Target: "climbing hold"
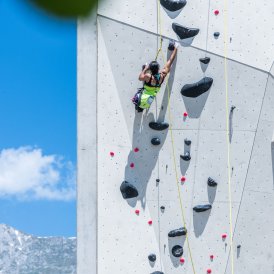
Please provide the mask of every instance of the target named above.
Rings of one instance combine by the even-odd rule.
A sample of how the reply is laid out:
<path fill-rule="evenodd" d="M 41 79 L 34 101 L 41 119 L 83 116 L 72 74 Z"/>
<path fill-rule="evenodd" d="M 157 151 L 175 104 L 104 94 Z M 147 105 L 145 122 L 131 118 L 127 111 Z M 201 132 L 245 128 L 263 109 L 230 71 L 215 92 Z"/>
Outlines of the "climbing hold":
<path fill-rule="evenodd" d="M 164 273 L 160 271 L 156 271 L 152 273 L 150 274 L 164 274 Z"/>
<path fill-rule="evenodd" d="M 188 113 L 186 112 L 184 112 L 183 116 L 186 117 L 188 116 Z"/>
<path fill-rule="evenodd" d="M 192 84 L 188 84 L 184 85 L 182 89 L 181 88 L 181 93 L 183 96 L 195 98 L 208 91 L 212 85 L 213 81 L 213 79 L 209 77 L 205 77 L 198 82 Z"/>
<path fill-rule="evenodd" d="M 150 254 L 148 257 L 149 261 L 154 262 L 156 261 L 156 255 L 154 254 Z"/>
<path fill-rule="evenodd" d="M 190 146 L 191 144 L 191 140 L 185 139 L 184 141 L 185 145 Z"/>
<path fill-rule="evenodd" d="M 180 155 L 180 158 L 184 160 L 184 161 L 188 161 L 191 160 L 191 157 L 189 152 L 185 152 L 184 155 Z"/>
<path fill-rule="evenodd" d="M 218 36 L 219 38 L 220 32 L 214 32 L 214 36 L 217 40 Z"/>
<path fill-rule="evenodd" d="M 237 106 L 232 105 L 230 111 L 231 112 L 233 112 L 236 107 Z"/>
<path fill-rule="evenodd" d="M 184 176 L 181 177 L 181 182 L 185 182 L 186 181 L 186 177 Z"/>
<path fill-rule="evenodd" d="M 185 261 L 185 259 L 184 258 L 180 258 L 180 263 L 184 263 Z"/>
<path fill-rule="evenodd" d="M 222 234 L 222 238 L 224 241 L 227 237 L 227 234 Z"/>
<path fill-rule="evenodd" d="M 210 177 L 209 177 L 207 182 L 208 186 L 213 187 L 215 187 L 219 184 L 217 182 Z"/>
<path fill-rule="evenodd" d="M 219 10 L 215 10 L 214 13 L 216 16 L 219 14 Z"/>
<path fill-rule="evenodd" d="M 150 122 L 149 125 L 150 128 L 156 130 L 160 131 L 163 130 L 167 129 L 169 126 L 169 124 L 164 122 Z"/>
<path fill-rule="evenodd" d="M 172 40 L 169 42 L 168 49 L 168 50 L 173 51 L 175 48 L 175 42 L 176 41 Z"/>
<path fill-rule="evenodd" d="M 135 164 L 134 166 L 134 163 L 130 163 L 130 167 L 133 168 L 134 168 Z"/>
<path fill-rule="evenodd" d="M 241 245 L 237 245 L 238 250 L 240 247 L 241 249 Z"/>
<path fill-rule="evenodd" d="M 183 250 L 182 246 L 178 245 L 176 245 L 171 249 L 173 250 L 171 250 L 174 257 L 181 257 L 183 254 Z"/>
<path fill-rule="evenodd" d="M 151 141 L 152 144 L 156 146 L 156 145 L 160 145 L 161 143 L 160 139 L 158 138 L 153 138 Z"/>
<path fill-rule="evenodd" d="M 148 223 L 150 225 L 152 225 L 152 220 L 149 220 Z"/>
<path fill-rule="evenodd" d="M 113 157 L 114 157 L 115 153 L 114 155 L 114 152 L 110 152 L 110 156 Z"/>
<path fill-rule="evenodd" d="M 211 209 L 213 207 L 209 204 L 205 204 L 207 205 L 198 205 L 193 208 L 194 211 L 197 212 L 203 212 Z"/>
<path fill-rule="evenodd" d="M 181 228 L 173 230 L 168 233 L 168 236 L 171 237 L 183 236 L 187 234 L 187 229 L 185 227 L 181 227 Z"/>
<path fill-rule="evenodd" d="M 140 210 L 138 209 L 136 209 L 135 212 L 138 216 L 140 212 Z"/>
<path fill-rule="evenodd" d="M 160 208 L 161 210 L 165 210 L 165 206 L 161 206 Z"/>
<path fill-rule="evenodd" d="M 138 196 L 138 191 L 135 186 L 134 186 L 128 182 L 127 181 L 123 181 L 120 187 L 120 190 L 124 199 L 126 199 L 133 198 Z"/>
<path fill-rule="evenodd" d="M 210 255 L 210 259 L 213 260 L 214 259 L 214 255 Z"/>
<path fill-rule="evenodd" d="M 160 179 L 156 179 L 157 184 L 159 181 L 160 183 Z"/>
<path fill-rule="evenodd" d="M 187 1 L 185 0 L 160 0 L 161 5 L 169 11 L 173 11 L 171 12 L 177 11 L 181 9 L 186 5 Z"/>
<path fill-rule="evenodd" d="M 200 58 L 199 61 L 204 64 L 208 64 L 210 62 L 210 58 L 208 57 L 203 57 L 205 58 Z"/>
<path fill-rule="evenodd" d="M 209 274 L 213 272 L 212 271 L 211 269 L 207 269 L 207 273 Z"/>
<path fill-rule="evenodd" d="M 134 152 L 138 152 L 139 150 L 140 149 L 136 147 L 135 149 L 134 147 Z"/>
<path fill-rule="evenodd" d="M 195 36 L 199 33 L 199 29 L 195 28 L 188 28 L 183 26 L 176 23 L 172 23 L 172 28 L 177 35 L 178 35 L 180 39 L 185 39 L 190 38 Z"/>

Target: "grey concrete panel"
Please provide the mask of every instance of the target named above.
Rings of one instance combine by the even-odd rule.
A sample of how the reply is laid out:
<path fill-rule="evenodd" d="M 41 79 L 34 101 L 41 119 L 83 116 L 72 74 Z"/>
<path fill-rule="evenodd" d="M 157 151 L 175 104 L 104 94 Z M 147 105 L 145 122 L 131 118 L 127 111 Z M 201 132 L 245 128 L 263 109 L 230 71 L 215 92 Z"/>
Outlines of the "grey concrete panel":
<path fill-rule="evenodd" d="M 234 239 L 234 273 L 252 274 L 259 273 L 273 273 L 274 266 L 273 253 L 274 242 L 273 233 L 273 203 L 274 199 L 273 192 L 269 193 L 265 193 L 246 190 L 241 203 L 241 208 L 239 214 Z M 227 266 L 227 274 L 231 273 L 231 264 L 230 257 Z M 236 247 L 241 244 L 241 249 Z"/>
<path fill-rule="evenodd" d="M 77 140 L 77 223 L 77 273 L 88 274 L 97 273 L 97 164 L 97 120 L 96 109 L 97 95 L 96 91 L 97 87 L 97 45 L 96 16 L 92 16 L 86 19 L 78 21 L 77 38 L 77 87 L 78 91 L 77 96 L 77 133 L 78 131 Z"/>
<path fill-rule="evenodd" d="M 269 75 L 267 82 L 265 93 L 265 96 L 262 108 L 261 118 L 262 120 L 271 121 L 273 122 L 274 120 L 274 100 L 273 96 L 274 92 L 274 79 L 272 75 Z"/>
<path fill-rule="evenodd" d="M 132 25 L 155 33 L 157 32 L 157 1 L 147 1 L 143 0 L 137 1 L 127 0 L 125 1 L 113 0 L 111 1 L 100 1 L 98 9 L 98 14 Z"/>

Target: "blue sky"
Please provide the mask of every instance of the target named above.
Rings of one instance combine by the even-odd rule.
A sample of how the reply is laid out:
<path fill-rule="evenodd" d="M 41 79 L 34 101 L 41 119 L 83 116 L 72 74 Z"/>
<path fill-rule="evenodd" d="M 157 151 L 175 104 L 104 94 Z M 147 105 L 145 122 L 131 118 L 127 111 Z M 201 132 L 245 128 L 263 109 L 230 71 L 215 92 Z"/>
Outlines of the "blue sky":
<path fill-rule="evenodd" d="M 76 236 L 75 168 L 76 164 L 76 21 L 66 21 L 50 17 L 23 1 L 19 0 L 0 1 L 0 31 L 1 35 L 0 52 L 0 98 L 1 102 L 0 115 L 0 223 L 5 223 L 25 232 L 42 236 L 51 235 Z"/>

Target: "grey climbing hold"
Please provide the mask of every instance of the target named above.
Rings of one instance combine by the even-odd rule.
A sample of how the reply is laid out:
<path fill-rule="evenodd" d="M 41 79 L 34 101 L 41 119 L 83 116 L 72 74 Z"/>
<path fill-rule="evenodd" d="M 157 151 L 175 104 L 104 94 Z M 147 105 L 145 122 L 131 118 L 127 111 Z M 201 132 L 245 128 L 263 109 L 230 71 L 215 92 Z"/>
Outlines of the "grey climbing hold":
<path fill-rule="evenodd" d="M 184 155 L 180 155 L 180 158 L 184 160 L 185 161 L 190 161 L 191 159 L 190 153 L 189 152 L 185 152 Z"/>
<path fill-rule="evenodd" d="M 219 38 L 220 32 L 214 32 L 214 36 L 217 40 L 218 36 Z"/>
<path fill-rule="evenodd" d="M 183 255 L 183 247 L 179 246 L 181 245 L 176 245 L 171 249 L 173 250 L 171 250 L 174 257 L 179 257 Z"/>
<path fill-rule="evenodd" d="M 203 57 L 205 58 L 200 58 L 199 61 L 204 64 L 208 64 L 210 62 L 210 58 L 208 57 Z"/>
<path fill-rule="evenodd" d="M 168 236 L 171 237 L 183 236 L 187 234 L 187 229 L 185 227 L 181 227 L 181 228 L 173 230 L 168 233 Z"/>
<path fill-rule="evenodd" d="M 148 257 L 149 261 L 154 262 L 156 261 L 156 255 L 154 254 L 150 254 Z"/>
<path fill-rule="evenodd" d="M 160 0 L 161 5 L 169 11 L 173 11 L 171 12 L 177 11 L 181 9 L 186 5 L 187 1 L 185 0 Z"/>
<path fill-rule="evenodd" d="M 128 182 L 127 181 L 123 181 L 120 187 L 120 190 L 124 199 L 126 199 L 133 198 L 138 196 L 138 191 L 135 186 L 134 186 Z"/>
<path fill-rule="evenodd" d="M 154 272 L 150 274 L 165 274 L 163 272 L 159 271 L 154 271 Z"/>
<path fill-rule="evenodd" d="M 198 82 L 191 84 L 185 84 L 181 90 L 181 94 L 186 97 L 190 97 L 195 98 L 206 92 L 211 88 L 213 81 L 213 79 L 209 77 L 205 77 Z"/>
<path fill-rule="evenodd" d="M 207 205 L 198 205 L 193 208 L 194 211 L 197 212 L 203 212 L 211 209 L 213 207 L 209 204 L 205 204 Z"/>
<path fill-rule="evenodd" d="M 176 23 L 172 23 L 172 28 L 177 35 L 178 35 L 180 39 L 185 39 L 190 38 L 195 36 L 199 33 L 199 29 L 195 28 L 188 28 L 183 26 Z"/>
<path fill-rule="evenodd" d="M 175 48 L 175 41 L 173 40 L 172 39 L 169 43 L 168 50 L 173 51 Z"/>
<path fill-rule="evenodd" d="M 209 177 L 207 182 L 208 186 L 213 187 L 215 187 L 219 184 L 217 182 L 210 177 Z"/>
<path fill-rule="evenodd" d="M 150 122 L 149 125 L 150 128 L 156 130 L 160 131 L 163 130 L 167 129 L 169 126 L 169 124 L 164 122 Z"/>
<path fill-rule="evenodd" d="M 191 144 L 191 140 L 185 139 L 184 141 L 185 145 L 190 146 Z"/>
<path fill-rule="evenodd" d="M 152 144 L 156 146 L 156 145 L 160 145 L 161 143 L 160 139 L 158 138 L 153 138 L 151 141 Z"/>

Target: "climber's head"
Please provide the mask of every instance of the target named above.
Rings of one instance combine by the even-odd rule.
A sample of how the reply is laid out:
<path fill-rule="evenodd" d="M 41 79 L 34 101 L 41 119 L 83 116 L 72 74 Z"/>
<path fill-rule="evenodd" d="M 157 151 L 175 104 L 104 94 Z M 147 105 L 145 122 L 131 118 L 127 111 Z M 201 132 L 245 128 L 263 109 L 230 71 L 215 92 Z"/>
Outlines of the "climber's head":
<path fill-rule="evenodd" d="M 159 71 L 160 67 L 158 62 L 157 61 L 153 61 L 149 64 L 149 68 L 152 74 L 154 75 L 159 73 Z"/>

